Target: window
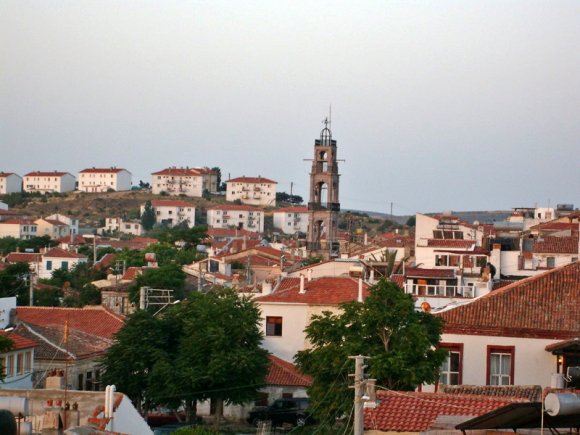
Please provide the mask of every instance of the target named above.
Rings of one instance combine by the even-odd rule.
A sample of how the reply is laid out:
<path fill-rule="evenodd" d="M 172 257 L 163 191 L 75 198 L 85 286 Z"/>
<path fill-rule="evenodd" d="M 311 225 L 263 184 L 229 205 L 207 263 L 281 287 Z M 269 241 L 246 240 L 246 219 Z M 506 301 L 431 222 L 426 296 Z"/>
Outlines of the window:
<path fill-rule="evenodd" d="M 487 363 L 487 385 L 514 385 L 514 354 L 515 348 L 512 346 L 488 346 L 487 351 L 488 358 Z"/>
<path fill-rule="evenodd" d="M 6 377 L 10 377 L 13 376 L 14 372 L 14 355 L 10 355 L 7 357 L 6 372 Z"/>
<path fill-rule="evenodd" d="M 19 375 L 23 374 L 24 368 L 24 355 L 23 353 L 19 353 L 17 354 L 16 363 L 16 374 Z"/>
<path fill-rule="evenodd" d="M 447 343 L 441 343 L 440 346 L 449 352 L 447 357 L 440 369 L 440 374 L 439 383 L 447 385 L 460 385 L 462 382 L 462 366 L 463 344 Z"/>
<path fill-rule="evenodd" d="M 555 257 L 547 257 L 547 267 L 552 268 L 556 267 L 555 266 Z"/>
<path fill-rule="evenodd" d="M 266 318 L 266 336 L 282 336 L 282 317 L 268 316 Z"/>
<path fill-rule="evenodd" d="M 69 262 L 67 261 L 62 261 L 61 264 L 61 269 L 65 271 L 68 270 Z"/>
<path fill-rule="evenodd" d="M 52 261 L 48 260 L 46 263 L 46 270 L 48 271 L 52 270 Z"/>
<path fill-rule="evenodd" d="M 25 353 L 24 364 L 24 372 L 27 373 L 31 372 L 32 366 L 32 353 L 33 352 L 29 351 Z"/>

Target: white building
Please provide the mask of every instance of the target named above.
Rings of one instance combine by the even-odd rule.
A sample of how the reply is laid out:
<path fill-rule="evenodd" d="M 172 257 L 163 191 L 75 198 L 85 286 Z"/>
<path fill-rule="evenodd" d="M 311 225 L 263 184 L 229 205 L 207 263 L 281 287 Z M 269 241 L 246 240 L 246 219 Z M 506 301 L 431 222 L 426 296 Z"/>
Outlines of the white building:
<path fill-rule="evenodd" d="M 14 193 L 22 191 L 22 179 L 19 175 L 12 173 L 0 172 L 0 194 L 7 194 Z"/>
<path fill-rule="evenodd" d="M 151 185 L 153 194 L 161 194 L 163 191 L 169 195 L 183 195 L 191 197 L 202 197 L 204 191 L 216 192 L 218 188 L 217 183 L 218 173 L 206 167 L 200 168 L 191 168 L 187 167 L 183 168 L 171 167 L 151 174 L 152 178 Z"/>
<path fill-rule="evenodd" d="M 368 285 L 360 280 L 347 277 L 327 277 L 309 280 L 303 276 L 299 278 L 284 278 L 271 294 L 253 299 L 259 307 L 262 314 L 262 326 L 265 336 L 263 347 L 276 356 L 285 360 L 292 361 L 296 352 L 308 348 L 309 344 L 304 331 L 309 324 L 313 315 L 328 311 L 338 313 L 340 309 L 338 305 L 343 302 L 362 300 L 368 295 Z"/>
<path fill-rule="evenodd" d="M 93 167 L 80 171 L 78 175 L 78 190 L 86 192 L 106 192 L 110 190 L 119 191 L 126 191 L 131 189 L 132 180 L 131 179 L 131 173 L 125 169 L 113 167 L 109 168 L 97 168 Z"/>
<path fill-rule="evenodd" d="M 239 199 L 244 204 L 258 206 L 269 206 L 274 207 L 276 204 L 276 188 L 277 182 L 260 176 L 256 177 L 245 177 L 245 176 L 228 180 L 226 183 L 226 200 L 232 202 Z"/>
<path fill-rule="evenodd" d="M 61 193 L 73 191 L 75 190 L 75 177 L 69 173 L 56 171 L 50 172 L 37 171 L 26 174 L 23 178 L 23 188 L 25 192 L 54 193 Z"/>
<path fill-rule="evenodd" d="M 299 232 L 306 234 L 308 231 L 309 216 L 307 207 L 299 206 L 291 207 L 278 209 L 273 212 L 273 221 L 274 227 L 281 230 L 285 234 L 293 235 Z"/>
<path fill-rule="evenodd" d="M 216 206 L 208 207 L 207 212 L 207 223 L 209 227 L 216 228 L 231 228 L 244 229 L 255 232 L 264 232 L 264 214 L 263 210 L 252 206 L 242 205 L 227 204 Z"/>
<path fill-rule="evenodd" d="M 32 220 L 24 219 L 11 219 L 0 222 L 0 238 L 5 237 L 13 237 L 19 239 L 30 239 L 37 236 L 37 226 Z"/>
<path fill-rule="evenodd" d="M 144 232 L 143 226 L 140 221 L 136 220 L 124 220 L 120 217 L 109 217 L 105 219 L 105 226 L 99 229 L 101 234 L 106 231 L 107 232 L 118 232 L 124 234 L 131 234 L 137 236 L 141 236 Z"/>
<path fill-rule="evenodd" d="M 0 389 L 10 388 L 11 389 L 29 389 L 33 388 L 32 376 L 34 372 L 34 350 L 38 345 L 36 342 L 12 332 L 8 332 L 0 331 L 0 335 L 9 339 L 13 342 L 13 346 L 11 350 L 0 354 L 0 364 L 4 371 L 5 378 L 0 383 Z"/>
<path fill-rule="evenodd" d="M 566 374 L 567 368 L 580 366 L 580 357 L 578 353 L 578 339 L 580 335 L 580 263 L 576 262 L 514 283 L 464 305 L 436 314 L 445 320 L 441 346 L 449 350 L 449 358 L 442 368 L 440 382 L 444 384 L 488 385 L 533 385 L 550 386 L 555 375 L 562 384 L 561 374 Z"/>
<path fill-rule="evenodd" d="M 151 204 L 155 212 L 156 222 L 158 224 L 162 224 L 171 227 L 181 224 L 185 222 L 189 228 L 195 226 L 195 206 L 192 204 L 187 202 L 176 200 L 152 200 Z M 145 208 L 145 204 L 142 204 L 140 210 L 140 214 L 143 215 Z"/>
<path fill-rule="evenodd" d="M 87 257 L 83 255 L 57 248 L 53 248 L 42 255 L 42 261 L 38 275 L 39 278 L 44 279 L 50 279 L 54 271 L 59 269 L 70 270 L 74 268 L 79 263 L 87 263 Z"/>

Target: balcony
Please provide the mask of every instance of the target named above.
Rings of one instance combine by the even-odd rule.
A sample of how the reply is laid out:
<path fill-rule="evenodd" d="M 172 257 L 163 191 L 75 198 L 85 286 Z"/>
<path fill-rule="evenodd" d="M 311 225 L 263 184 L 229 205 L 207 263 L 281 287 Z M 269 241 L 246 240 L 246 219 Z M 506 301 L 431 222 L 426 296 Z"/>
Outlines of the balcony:
<path fill-rule="evenodd" d="M 474 291 L 476 289 L 472 286 L 457 286 L 441 285 L 419 284 L 405 284 L 405 293 L 417 296 L 431 296 L 438 297 L 461 298 L 472 298 L 475 296 Z"/>

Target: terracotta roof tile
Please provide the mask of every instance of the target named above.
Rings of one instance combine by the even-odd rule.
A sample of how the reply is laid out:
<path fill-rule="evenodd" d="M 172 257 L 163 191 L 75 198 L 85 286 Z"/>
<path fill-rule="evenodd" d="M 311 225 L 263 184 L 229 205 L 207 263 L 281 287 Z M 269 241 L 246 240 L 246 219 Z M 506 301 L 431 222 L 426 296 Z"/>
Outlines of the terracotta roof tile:
<path fill-rule="evenodd" d="M 278 290 L 272 294 L 256 298 L 255 301 L 259 303 L 268 302 L 299 303 L 317 305 L 337 305 L 344 302 L 356 301 L 358 297 L 358 280 L 347 277 L 324 277 L 309 281 L 305 280 L 305 290 L 304 294 L 299 294 L 300 286 L 300 280 L 293 286 L 282 290 Z M 363 282 L 363 298 L 368 297 L 368 285 Z"/>
<path fill-rule="evenodd" d="M 72 175 L 67 172 L 51 171 L 53 172 L 47 171 L 36 171 L 25 174 L 24 177 L 61 177 L 65 175 Z"/>
<path fill-rule="evenodd" d="M 364 418 L 364 427 L 368 430 L 403 432 L 422 432 L 428 430 L 439 416 L 477 416 L 482 415 L 515 402 L 523 402 L 523 399 L 505 398 L 500 398 L 484 396 L 434 393 L 401 392 L 393 391 L 377 391 L 377 399 L 381 402 L 375 409 L 365 409 Z"/>
<path fill-rule="evenodd" d="M 74 328 L 86 333 L 105 338 L 111 339 L 115 333 L 119 331 L 124 322 L 123 317 L 115 314 L 101 306 L 78 308 L 31 307 L 24 307 L 20 306 L 16 308 L 18 320 L 27 324 L 39 326 L 60 326 L 64 325 L 65 321 L 69 321 L 69 328 Z"/>
<path fill-rule="evenodd" d="M 569 230 L 578 230 L 580 226 L 576 223 L 563 222 L 553 221 L 555 222 L 550 222 L 538 224 L 533 226 L 528 229 L 531 230 L 554 231 Z"/>
<path fill-rule="evenodd" d="M 579 254 L 579 240 L 578 236 L 562 237 L 548 236 L 544 236 L 535 240 L 533 250 L 536 253 L 549 253 L 572 254 Z"/>
<path fill-rule="evenodd" d="M 485 295 L 468 304 L 462 305 L 447 311 L 436 314 L 445 320 L 444 332 L 475 335 L 487 335 L 562 339 L 573 338 L 580 335 L 580 262 L 575 262 L 526 279 L 521 280 Z"/>
<path fill-rule="evenodd" d="M 27 263 L 40 262 L 42 255 L 38 253 L 27 253 L 13 252 L 6 255 L 5 261 L 9 263 Z"/>
<path fill-rule="evenodd" d="M 269 371 L 266 377 L 266 383 L 269 385 L 296 386 L 309 387 L 312 383 L 312 378 L 299 372 L 295 365 L 279 358 L 273 355 L 269 355 L 270 362 Z"/>
<path fill-rule="evenodd" d="M 177 200 L 152 200 L 150 204 L 154 207 L 184 207 L 195 208 L 195 204 Z"/>
<path fill-rule="evenodd" d="M 59 248 L 53 248 L 41 256 L 43 256 L 43 258 L 66 258 L 83 259 L 87 259 L 86 255 L 79 254 Z"/>
<path fill-rule="evenodd" d="M 245 183 L 252 183 L 254 184 L 259 183 L 272 183 L 277 184 L 277 182 L 273 180 L 262 177 L 238 177 L 226 181 L 226 183 L 236 182 Z"/>
<path fill-rule="evenodd" d="M 398 274 L 394 274 L 389 277 L 390 281 L 394 283 L 401 288 L 404 288 L 405 279 L 404 275 Z"/>
<path fill-rule="evenodd" d="M 541 401 L 542 395 L 542 387 L 538 385 L 523 386 L 521 385 L 494 386 L 464 385 L 442 385 L 441 393 L 452 394 L 469 395 L 490 396 L 504 398 L 517 398 L 535 402 Z"/>
<path fill-rule="evenodd" d="M 18 350 L 35 347 L 39 345 L 37 341 L 27 338 L 22 335 L 20 335 L 13 331 L 10 332 L 0 331 L 0 335 L 5 337 L 9 339 L 13 342 L 13 346 L 11 350 Z"/>
<path fill-rule="evenodd" d="M 466 248 L 464 249 L 471 248 L 476 242 L 472 240 L 452 239 L 428 239 L 428 247 L 436 247 L 459 248 Z"/>
<path fill-rule="evenodd" d="M 96 168 L 92 167 L 94 168 L 89 168 L 79 171 L 79 173 L 106 173 L 110 174 L 114 173 L 118 173 L 122 171 L 126 171 L 125 169 L 121 168 L 112 167 L 108 168 Z"/>

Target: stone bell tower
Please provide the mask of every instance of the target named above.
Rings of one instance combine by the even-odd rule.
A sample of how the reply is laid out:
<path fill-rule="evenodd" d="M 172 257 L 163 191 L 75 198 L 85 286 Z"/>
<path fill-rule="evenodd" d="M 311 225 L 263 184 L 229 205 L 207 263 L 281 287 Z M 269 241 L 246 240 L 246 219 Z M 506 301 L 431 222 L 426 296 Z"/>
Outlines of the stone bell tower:
<path fill-rule="evenodd" d="M 328 119 L 324 119 L 325 127 L 321 132 L 320 139 L 315 139 L 314 150 L 314 157 L 310 177 L 310 194 L 308 206 L 309 212 L 309 225 L 307 243 L 308 255 L 321 256 L 327 259 L 339 256 L 338 229 L 338 217 L 340 209 L 339 196 L 339 180 L 336 139 L 333 141 Z"/>

